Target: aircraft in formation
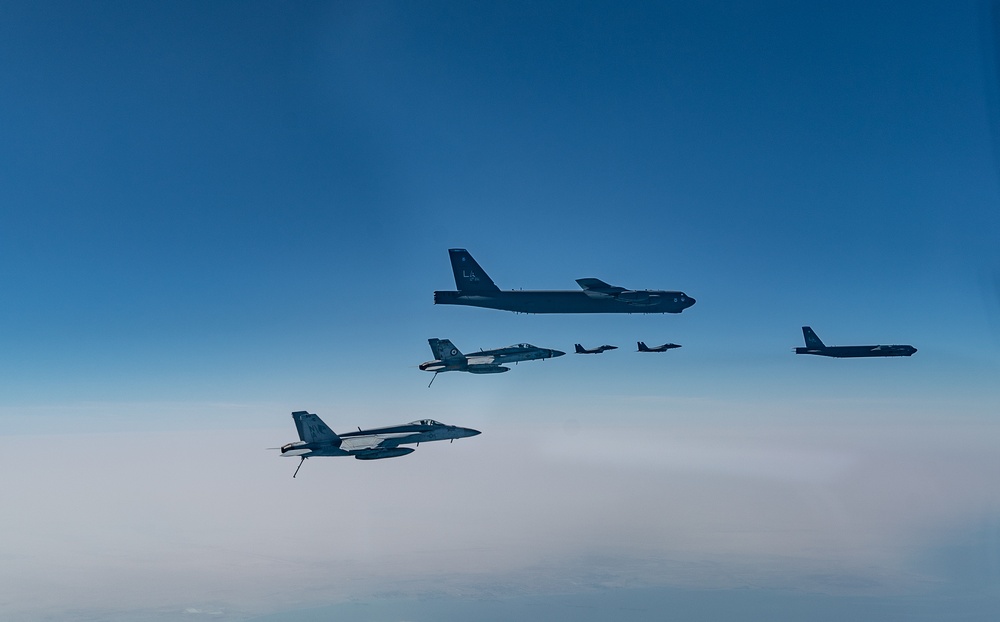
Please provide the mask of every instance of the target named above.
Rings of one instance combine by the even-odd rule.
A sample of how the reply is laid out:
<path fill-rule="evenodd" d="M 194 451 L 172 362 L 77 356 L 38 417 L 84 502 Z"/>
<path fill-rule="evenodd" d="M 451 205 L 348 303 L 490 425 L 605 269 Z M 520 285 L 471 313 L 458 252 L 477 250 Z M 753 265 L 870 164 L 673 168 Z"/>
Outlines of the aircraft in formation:
<path fill-rule="evenodd" d="M 457 291 L 434 291 L 434 303 L 474 306 L 526 313 L 678 313 L 695 304 L 696 300 L 679 291 L 632 290 L 610 285 L 596 278 L 577 279 L 583 291 L 501 291 L 465 249 L 449 249 Z M 447 425 L 428 419 L 393 426 L 336 434 L 316 415 L 303 410 L 291 413 L 301 440 L 280 447 L 282 457 L 300 457 L 293 479 L 305 460 L 314 456 L 352 456 L 360 460 L 374 460 L 407 455 L 415 450 L 401 445 L 469 437 L 480 434 L 478 430 Z M 429 387 L 438 374 L 445 371 L 462 371 L 479 374 L 503 373 L 510 370 L 505 364 L 564 356 L 562 351 L 537 347 L 526 343 L 464 355 L 449 340 L 432 338 L 428 342 L 436 359 L 420 364 L 420 370 L 435 372 Z M 802 326 L 806 347 L 795 348 L 795 353 L 842 358 L 910 356 L 918 350 L 910 345 L 826 346 L 809 326 Z M 668 342 L 651 348 L 638 340 L 638 352 L 662 352 L 682 346 Z M 591 350 L 575 343 L 576 354 L 598 354 L 618 347 L 605 344 Z"/>
<path fill-rule="evenodd" d="M 617 349 L 617 346 L 611 345 L 601 345 L 596 348 L 592 349 L 588 349 L 584 348 L 581 344 L 577 343 L 575 346 L 575 352 L 578 354 L 599 354 L 605 351 L 610 350 Z"/>
<path fill-rule="evenodd" d="M 500 290 L 466 249 L 449 249 L 457 291 L 434 291 L 434 303 L 472 306 L 534 314 L 557 313 L 679 313 L 695 304 L 696 300 L 679 291 L 647 290 L 630 290 L 622 287 L 610 285 L 596 278 L 576 279 L 583 291 L 569 290 Z"/>
<path fill-rule="evenodd" d="M 795 347 L 795 354 L 808 354 L 840 358 L 879 357 L 910 356 L 918 350 L 910 345 L 872 345 L 850 346 L 826 346 L 810 326 L 803 326 L 802 330 L 806 347 Z"/>
<path fill-rule="evenodd" d="M 527 343 L 523 343 L 492 350 L 483 350 L 466 356 L 454 346 L 450 340 L 432 338 L 427 340 L 436 359 L 418 365 L 421 370 L 435 372 L 428 386 L 432 384 L 438 373 L 449 371 L 463 371 L 478 374 L 490 374 L 508 372 L 509 368 L 502 365 L 524 361 L 552 358 L 563 356 L 564 352 L 557 350 L 537 347 Z"/>
<path fill-rule="evenodd" d="M 650 348 L 643 341 L 637 341 L 637 352 L 663 352 L 668 350 L 682 347 L 681 345 L 670 343 L 664 344 Z"/>
<path fill-rule="evenodd" d="M 464 438 L 480 434 L 479 430 L 447 425 L 428 418 L 399 425 L 357 431 L 337 434 L 317 415 L 302 411 L 291 413 L 301 440 L 283 445 L 280 449 L 282 457 L 300 457 L 300 462 L 293 475 L 294 479 L 306 458 L 318 456 L 352 456 L 359 460 L 374 460 L 402 456 L 413 452 L 414 448 L 399 445 Z"/>

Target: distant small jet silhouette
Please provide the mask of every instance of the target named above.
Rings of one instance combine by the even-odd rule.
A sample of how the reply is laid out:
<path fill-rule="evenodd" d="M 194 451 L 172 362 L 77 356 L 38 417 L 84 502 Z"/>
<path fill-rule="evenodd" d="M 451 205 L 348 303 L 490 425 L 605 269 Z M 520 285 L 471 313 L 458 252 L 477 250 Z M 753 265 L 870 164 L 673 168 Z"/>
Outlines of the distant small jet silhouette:
<path fill-rule="evenodd" d="M 662 345 L 650 348 L 643 341 L 638 341 L 637 344 L 638 350 L 636 351 L 643 352 L 664 352 L 670 349 L 680 348 L 681 345 L 671 343 L 667 343 Z"/>
<path fill-rule="evenodd" d="M 575 352 L 578 354 L 598 354 L 602 353 L 607 350 L 617 349 L 617 346 L 611 345 L 601 345 L 596 348 L 592 349 L 586 349 L 579 343 L 575 345 Z"/>

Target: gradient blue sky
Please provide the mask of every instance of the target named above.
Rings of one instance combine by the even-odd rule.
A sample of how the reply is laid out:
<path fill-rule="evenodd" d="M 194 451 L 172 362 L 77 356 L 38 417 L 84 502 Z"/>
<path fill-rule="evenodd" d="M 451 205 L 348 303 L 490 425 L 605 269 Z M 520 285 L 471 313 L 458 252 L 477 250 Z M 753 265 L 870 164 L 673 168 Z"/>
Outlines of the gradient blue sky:
<path fill-rule="evenodd" d="M 873 601 L 870 619 L 958 601 L 972 620 L 1000 606 L 1000 466 L 995 449 L 1000 441 L 1000 99 L 996 3 L 919 2 L 637 4 L 549 2 L 469 3 L 54 2 L 7 4 L 0 22 L 0 206 L 1 435 L 5 498 L 20 500 L 1 520 L 0 568 L 0 611 L 23 616 L 172 616 L 219 610 L 237 619 L 354 599 L 528 597 L 627 590 L 761 590 L 762 600 L 817 594 L 816 610 Z M 699 302 L 680 316 L 531 316 L 430 304 L 432 290 L 454 288 L 446 249 L 466 246 L 502 288 L 575 288 L 575 278 L 596 277 L 627 287 L 682 289 Z M 430 417 L 483 430 L 482 437 L 426 448 L 401 461 L 312 460 L 292 482 L 293 463 L 261 450 L 295 438 L 289 411 L 318 412 L 335 430 Z M 465 351 L 526 341 L 563 350 L 612 342 L 618 351 L 521 365 L 499 377 L 446 374 L 427 390 L 428 337 L 448 337 Z M 920 350 L 912 359 L 842 361 L 793 356 L 806 323 L 830 344 L 911 343 Z M 631 353 L 639 340 L 685 345 L 662 356 Z M 448 545 L 418 537 L 424 533 L 449 534 Z"/>

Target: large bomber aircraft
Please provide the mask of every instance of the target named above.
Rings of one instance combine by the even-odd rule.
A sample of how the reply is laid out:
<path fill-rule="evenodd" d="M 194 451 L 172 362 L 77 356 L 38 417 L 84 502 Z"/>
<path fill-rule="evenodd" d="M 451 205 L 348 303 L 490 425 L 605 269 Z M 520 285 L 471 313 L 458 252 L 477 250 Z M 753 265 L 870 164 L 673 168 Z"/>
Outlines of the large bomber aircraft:
<path fill-rule="evenodd" d="M 679 291 L 647 290 L 632 290 L 610 285 L 596 278 L 576 279 L 582 290 L 500 290 L 466 249 L 448 249 L 458 291 L 434 291 L 434 303 L 472 306 L 534 314 L 553 313 L 679 313 L 696 303 L 694 299 Z"/>
<path fill-rule="evenodd" d="M 802 331 L 804 336 L 806 347 L 795 347 L 795 354 L 808 354 L 840 358 L 880 357 L 910 356 L 918 350 L 910 345 L 872 345 L 850 346 L 826 346 L 809 326 L 803 326 Z"/>
<path fill-rule="evenodd" d="M 359 460 L 375 460 L 407 455 L 415 449 L 399 445 L 469 437 L 481 434 L 477 430 L 448 425 L 429 419 L 420 420 L 400 425 L 336 434 L 322 420 L 318 415 L 302 411 L 291 413 L 301 441 L 287 443 L 280 448 L 282 457 L 300 457 L 300 462 L 293 475 L 295 478 L 305 459 L 316 456 L 353 456 Z"/>
<path fill-rule="evenodd" d="M 541 348 L 525 343 L 492 350 L 483 350 L 466 356 L 454 346 L 450 340 L 431 338 L 428 342 L 436 359 L 420 364 L 420 370 L 435 372 L 428 386 L 432 384 L 438 373 L 448 371 L 463 371 L 478 374 L 506 373 L 510 368 L 502 366 L 508 363 L 564 356 L 564 352 L 552 349 Z"/>

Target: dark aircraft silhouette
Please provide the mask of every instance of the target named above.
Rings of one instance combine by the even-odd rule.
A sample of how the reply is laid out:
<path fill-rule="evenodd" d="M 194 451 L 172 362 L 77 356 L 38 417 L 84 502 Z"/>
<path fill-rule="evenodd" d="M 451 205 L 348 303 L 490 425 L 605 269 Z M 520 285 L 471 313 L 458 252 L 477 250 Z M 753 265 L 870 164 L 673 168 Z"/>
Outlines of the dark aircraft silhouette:
<path fill-rule="evenodd" d="M 283 445 L 280 449 L 282 457 L 300 457 L 300 462 L 293 475 L 295 478 L 305 459 L 316 456 L 352 456 L 359 460 L 374 460 L 402 456 L 411 453 L 415 450 L 401 445 L 469 437 L 480 434 L 477 430 L 448 425 L 429 419 L 420 420 L 393 426 L 335 434 L 318 415 L 302 411 L 292 413 L 300 440 Z"/>
<path fill-rule="evenodd" d="M 592 349 L 587 349 L 583 348 L 581 344 L 575 344 L 575 352 L 578 354 L 598 354 L 602 353 L 607 350 L 617 349 L 617 346 L 611 345 L 601 345 L 596 348 Z"/>
<path fill-rule="evenodd" d="M 910 345 L 872 345 L 850 346 L 826 346 L 809 326 L 803 326 L 802 331 L 804 336 L 806 347 L 795 347 L 795 354 L 809 354 L 840 358 L 878 357 L 910 356 L 918 350 Z"/>
<path fill-rule="evenodd" d="M 434 291 L 434 303 L 473 306 L 524 313 L 540 314 L 547 313 L 679 313 L 696 303 L 694 299 L 679 291 L 645 290 L 632 290 L 610 285 L 596 278 L 585 278 L 576 280 L 583 290 L 500 290 L 466 249 L 448 249 L 458 291 Z"/>
<path fill-rule="evenodd" d="M 505 364 L 564 356 L 564 352 L 557 350 L 537 347 L 526 343 L 516 344 L 503 348 L 481 351 L 467 355 L 458 350 L 449 339 L 430 338 L 428 342 L 436 359 L 419 365 L 420 370 L 435 372 L 428 387 L 432 384 L 438 373 L 449 371 L 462 371 L 477 374 L 491 374 L 507 372 L 510 368 L 502 366 Z"/>
<path fill-rule="evenodd" d="M 644 342 L 638 340 L 637 344 L 638 350 L 636 351 L 643 352 L 662 352 L 666 351 L 670 349 L 680 348 L 681 345 L 671 343 L 667 343 L 662 345 L 651 348 L 647 346 Z"/>

